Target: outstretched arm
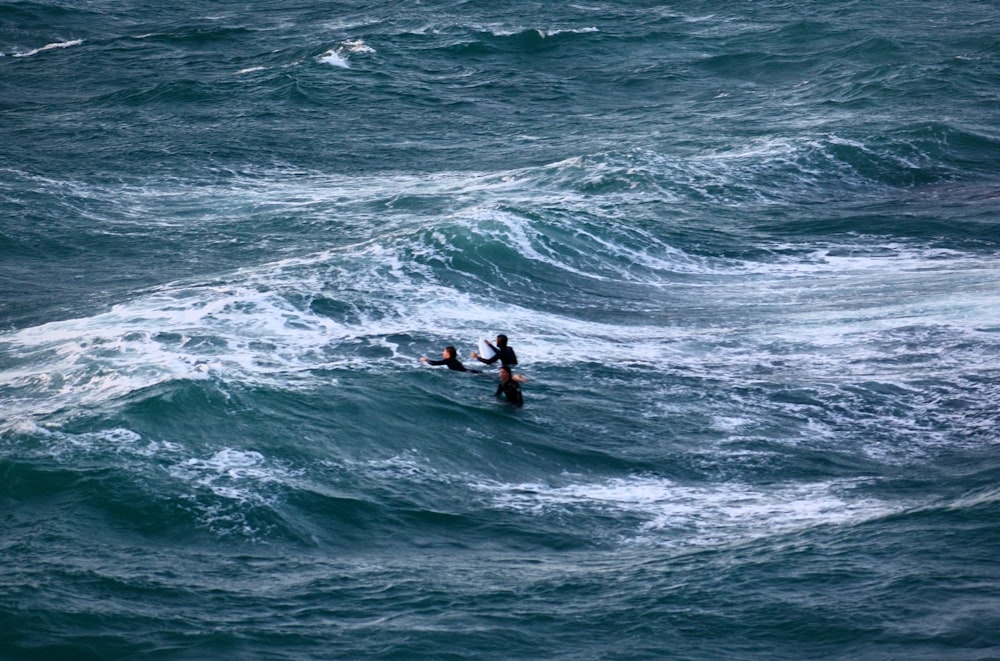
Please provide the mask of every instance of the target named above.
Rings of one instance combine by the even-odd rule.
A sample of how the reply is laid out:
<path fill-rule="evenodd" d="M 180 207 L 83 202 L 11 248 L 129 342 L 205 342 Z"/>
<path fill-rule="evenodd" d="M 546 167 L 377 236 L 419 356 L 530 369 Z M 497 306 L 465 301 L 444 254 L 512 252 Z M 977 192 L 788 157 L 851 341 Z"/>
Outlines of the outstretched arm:
<path fill-rule="evenodd" d="M 484 343 L 493 350 L 494 354 L 492 358 L 488 359 L 483 358 L 478 352 L 474 351 L 471 354 L 472 358 L 479 360 L 481 362 L 488 364 L 492 364 L 497 361 L 500 357 L 500 353 L 497 348 L 487 341 Z"/>

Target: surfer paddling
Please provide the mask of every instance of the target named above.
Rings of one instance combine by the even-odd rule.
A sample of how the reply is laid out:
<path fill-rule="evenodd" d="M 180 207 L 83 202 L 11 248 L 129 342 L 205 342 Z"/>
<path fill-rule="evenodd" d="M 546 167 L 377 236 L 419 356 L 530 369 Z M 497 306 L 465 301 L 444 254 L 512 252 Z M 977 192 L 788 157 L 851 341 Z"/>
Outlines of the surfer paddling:
<path fill-rule="evenodd" d="M 498 360 L 500 360 L 502 366 L 509 368 L 518 364 L 517 358 L 513 348 L 508 345 L 508 337 L 503 334 L 499 334 L 496 339 L 496 346 L 492 345 L 489 341 L 485 340 L 481 341 L 494 353 L 490 358 L 484 358 L 479 352 L 473 351 L 471 357 L 487 364 L 492 364 Z"/>
<path fill-rule="evenodd" d="M 419 360 L 424 363 L 434 366 L 446 365 L 451 370 L 462 372 L 481 373 L 481 371 L 467 368 L 457 357 L 457 349 L 453 346 L 449 345 L 442 350 L 443 360 L 430 360 L 425 356 L 421 356 Z"/>

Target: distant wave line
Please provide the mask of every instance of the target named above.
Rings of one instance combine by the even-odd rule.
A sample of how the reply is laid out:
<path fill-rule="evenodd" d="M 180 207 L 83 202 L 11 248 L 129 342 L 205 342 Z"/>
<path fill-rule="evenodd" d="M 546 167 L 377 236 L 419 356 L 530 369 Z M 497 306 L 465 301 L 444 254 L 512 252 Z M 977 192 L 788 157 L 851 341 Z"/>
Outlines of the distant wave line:
<path fill-rule="evenodd" d="M 51 43 L 39 48 L 23 53 L 16 53 L 12 56 L 19 58 L 24 57 L 29 57 L 45 51 L 67 48 L 82 44 L 84 40 L 80 39 L 70 41 Z"/>

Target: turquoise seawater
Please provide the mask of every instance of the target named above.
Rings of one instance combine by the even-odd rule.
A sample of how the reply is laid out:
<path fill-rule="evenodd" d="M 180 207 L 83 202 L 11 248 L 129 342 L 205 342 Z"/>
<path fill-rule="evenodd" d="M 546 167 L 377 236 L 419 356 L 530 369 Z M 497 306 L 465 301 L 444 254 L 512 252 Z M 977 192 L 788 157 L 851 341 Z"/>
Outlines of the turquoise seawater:
<path fill-rule="evenodd" d="M 0 2 L 0 659 L 998 659 L 1000 648 L 1000 12 L 995 2 L 517 2 L 176 3 L 164 8 L 118 0 Z M 496 400 L 497 371 L 470 358 L 478 340 L 506 333 L 520 360 L 524 408 Z M 449 344 L 481 375 L 420 364 Z"/>

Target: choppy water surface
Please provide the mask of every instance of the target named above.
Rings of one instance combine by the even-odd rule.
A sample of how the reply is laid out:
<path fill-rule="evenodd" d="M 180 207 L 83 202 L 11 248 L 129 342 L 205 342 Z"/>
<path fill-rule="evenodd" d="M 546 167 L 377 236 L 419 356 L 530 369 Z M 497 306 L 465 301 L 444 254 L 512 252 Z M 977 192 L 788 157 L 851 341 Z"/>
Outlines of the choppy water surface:
<path fill-rule="evenodd" d="M 986 659 L 1000 655 L 997 404 L 1000 399 L 1000 150 L 996 10 L 988 3 L 662 5 L 430 2 L 403 9 L 392 3 L 136 7 L 114 3 L 0 3 L 0 595 L 0 656 L 7 658 L 851 658 Z M 474 376 L 419 364 L 454 343 L 469 366 L 477 339 L 509 334 L 527 379 L 522 410 L 495 400 L 496 368 Z"/>

